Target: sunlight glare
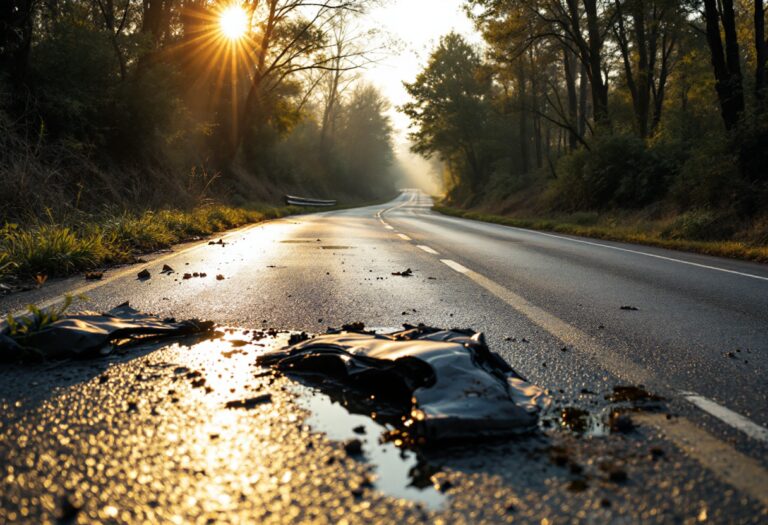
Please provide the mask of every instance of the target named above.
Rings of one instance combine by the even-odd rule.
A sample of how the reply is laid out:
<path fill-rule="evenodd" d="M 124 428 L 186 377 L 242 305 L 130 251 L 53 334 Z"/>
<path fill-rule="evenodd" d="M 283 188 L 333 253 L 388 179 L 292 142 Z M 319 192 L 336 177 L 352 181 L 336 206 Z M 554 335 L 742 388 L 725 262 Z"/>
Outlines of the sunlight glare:
<path fill-rule="evenodd" d="M 224 36 L 231 40 L 236 40 L 242 38 L 246 33 L 248 29 L 248 17 L 246 12 L 238 5 L 234 4 L 224 9 L 221 13 L 219 21 L 221 30 Z"/>

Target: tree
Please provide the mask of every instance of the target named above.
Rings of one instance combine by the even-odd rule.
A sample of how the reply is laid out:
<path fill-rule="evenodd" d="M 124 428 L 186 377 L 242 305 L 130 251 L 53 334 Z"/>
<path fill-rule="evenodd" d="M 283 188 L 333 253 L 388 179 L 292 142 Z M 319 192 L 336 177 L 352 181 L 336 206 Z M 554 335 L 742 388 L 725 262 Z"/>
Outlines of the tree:
<path fill-rule="evenodd" d="M 487 182 L 489 173 L 486 160 L 483 155 L 483 143 L 489 130 L 491 86 L 489 78 L 483 74 L 481 60 L 476 51 L 458 34 L 450 33 L 442 38 L 430 57 L 427 65 L 413 83 L 405 83 L 406 89 L 413 100 L 400 108 L 410 118 L 416 130 L 410 134 L 413 145 L 413 151 L 429 158 L 435 154 L 452 166 L 461 184 L 467 182 L 470 189 L 477 192 Z"/>
<path fill-rule="evenodd" d="M 685 21 L 678 0 L 614 0 L 613 31 L 621 56 L 624 69 L 624 78 L 632 99 L 635 119 L 635 128 L 640 138 L 645 138 L 658 127 L 663 109 L 666 86 L 672 69 L 674 52 Z"/>

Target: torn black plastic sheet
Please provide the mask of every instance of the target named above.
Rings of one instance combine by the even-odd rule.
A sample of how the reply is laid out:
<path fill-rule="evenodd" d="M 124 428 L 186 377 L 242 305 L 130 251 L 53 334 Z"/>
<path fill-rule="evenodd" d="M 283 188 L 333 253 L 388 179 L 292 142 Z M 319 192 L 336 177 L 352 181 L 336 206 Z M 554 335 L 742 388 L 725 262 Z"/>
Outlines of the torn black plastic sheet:
<path fill-rule="evenodd" d="M 173 319 L 163 319 L 147 314 L 142 313 L 125 304 L 102 314 L 89 312 L 67 315 L 39 329 L 31 329 L 29 333 L 12 335 L 10 326 L 3 326 L 0 332 L 0 360 L 10 361 L 33 357 L 52 359 L 72 357 L 88 357 L 108 354 L 117 346 L 156 339 L 183 336 L 211 332 L 215 324 L 206 321 L 190 320 L 177 322 Z M 16 323 L 21 323 L 24 316 L 16 319 Z"/>
<path fill-rule="evenodd" d="M 420 327 L 389 334 L 375 334 L 360 332 L 344 332 L 321 335 L 278 351 L 270 352 L 259 357 L 257 363 L 291 374 L 299 374 L 326 391 L 350 390 L 379 414 L 390 415 L 386 418 L 402 431 L 423 442 L 494 438 L 527 432 L 536 428 L 539 413 L 550 404 L 550 398 L 544 390 L 528 382 L 518 374 L 497 354 L 489 350 L 482 334 L 467 330 L 448 330 Z"/>

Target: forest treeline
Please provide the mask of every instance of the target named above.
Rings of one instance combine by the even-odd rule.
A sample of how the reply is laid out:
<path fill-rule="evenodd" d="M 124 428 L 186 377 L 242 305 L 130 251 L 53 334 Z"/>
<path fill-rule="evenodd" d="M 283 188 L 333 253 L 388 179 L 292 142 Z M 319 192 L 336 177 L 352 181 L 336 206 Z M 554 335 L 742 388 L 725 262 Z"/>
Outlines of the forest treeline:
<path fill-rule="evenodd" d="M 389 104 L 375 88 L 359 81 L 357 72 L 369 59 L 370 35 L 357 30 L 356 19 L 368 2 L 361 0 L 249 0 L 238 3 L 249 22 L 243 38 L 227 38 L 220 25 L 220 13 L 233 2 L 208 0 L 1 0 L 0 15 L 0 219 L 17 220 L 44 213 L 57 215 L 111 208 L 190 207 L 212 198 L 236 204 L 274 200 L 285 190 L 309 195 L 369 199 L 393 191 L 391 130 L 386 113 Z"/>
<path fill-rule="evenodd" d="M 683 217 L 681 234 L 694 238 L 728 238 L 747 225 L 760 231 L 751 239 L 768 245 L 768 112 L 766 16 L 763 0 L 467 0 L 465 7 L 485 42 L 480 50 L 455 33 L 444 36 L 433 51 L 426 67 L 413 82 L 406 85 L 412 100 L 401 108 L 414 122 L 414 151 L 443 160 L 450 203 L 466 207 L 491 207 L 500 212 L 537 215 L 642 210 L 651 218 L 672 214 Z"/>

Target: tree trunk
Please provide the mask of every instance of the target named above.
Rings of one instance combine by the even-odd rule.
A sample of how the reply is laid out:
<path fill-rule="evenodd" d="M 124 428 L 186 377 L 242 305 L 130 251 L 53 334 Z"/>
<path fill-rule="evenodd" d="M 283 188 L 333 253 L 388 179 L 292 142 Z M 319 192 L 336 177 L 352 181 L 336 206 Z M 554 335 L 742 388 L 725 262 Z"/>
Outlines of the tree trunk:
<path fill-rule="evenodd" d="M 724 124 L 727 130 L 733 130 L 738 123 L 744 110 L 744 100 L 737 37 L 735 25 L 735 17 L 732 0 L 722 0 L 723 11 L 719 13 L 717 7 L 718 0 L 704 0 L 706 28 L 706 34 L 716 81 L 715 87 L 717 92 Z M 726 43 L 724 49 L 721 37 L 719 21 L 722 15 L 722 20 Z"/>
<path fill-rule="evenodd" d="M 768 59 L 768 42 L 765 35 L 765 13 L 763 0 L 755 0 L 754 11 L 754 25 L 756 58 L 755 81 L 755 93 L 758 100 L 764 100 L 766 96 L 765 90 L 767 82 L 766 73 L 766 62 Z"/>
<path fill-rule="evenodd" d="M 588 105 L 589 81 L 586 67 L 583 63 L 580 70 L 579 91 L 579 134 L 582 138 L 586 136 L 588 118 Z"/>
<path fill-rule="evenodd" d="M 569 137 L 569 150 L 573 151 L 578 147 L 579 141 L 578 130 L 579 126 L 578 117 L 578 97 L 576 87 L 576 62 L 572 56 L 569 49 L 563 48 L 563 61 L 567 91 L 568 99 Z"/>
<path fill-rule="evenodd" d="M 596 0 L 583 0 L 587 22 L 589 66 L 593 106 L 593 117 L 596 125 L 610 125 L 608 106 L 608 88 L 607 79 L 603 79 L 602 62 L 603 37 L 599 25 Z"/>
<path fill-rule="evenodd" d="M 519 122 L 520 169 L 522 174 L 527 174 L 529 170 L 529 166 L 528 161 L 529 157 L 528 148 L 529 135 L 528 128 L 528 112 L 526 107 L 527 101 L 527 82 L 525 72 L 525 67 L 521 59 L 518 64 L 518 105 L 520 113 Z"/>

